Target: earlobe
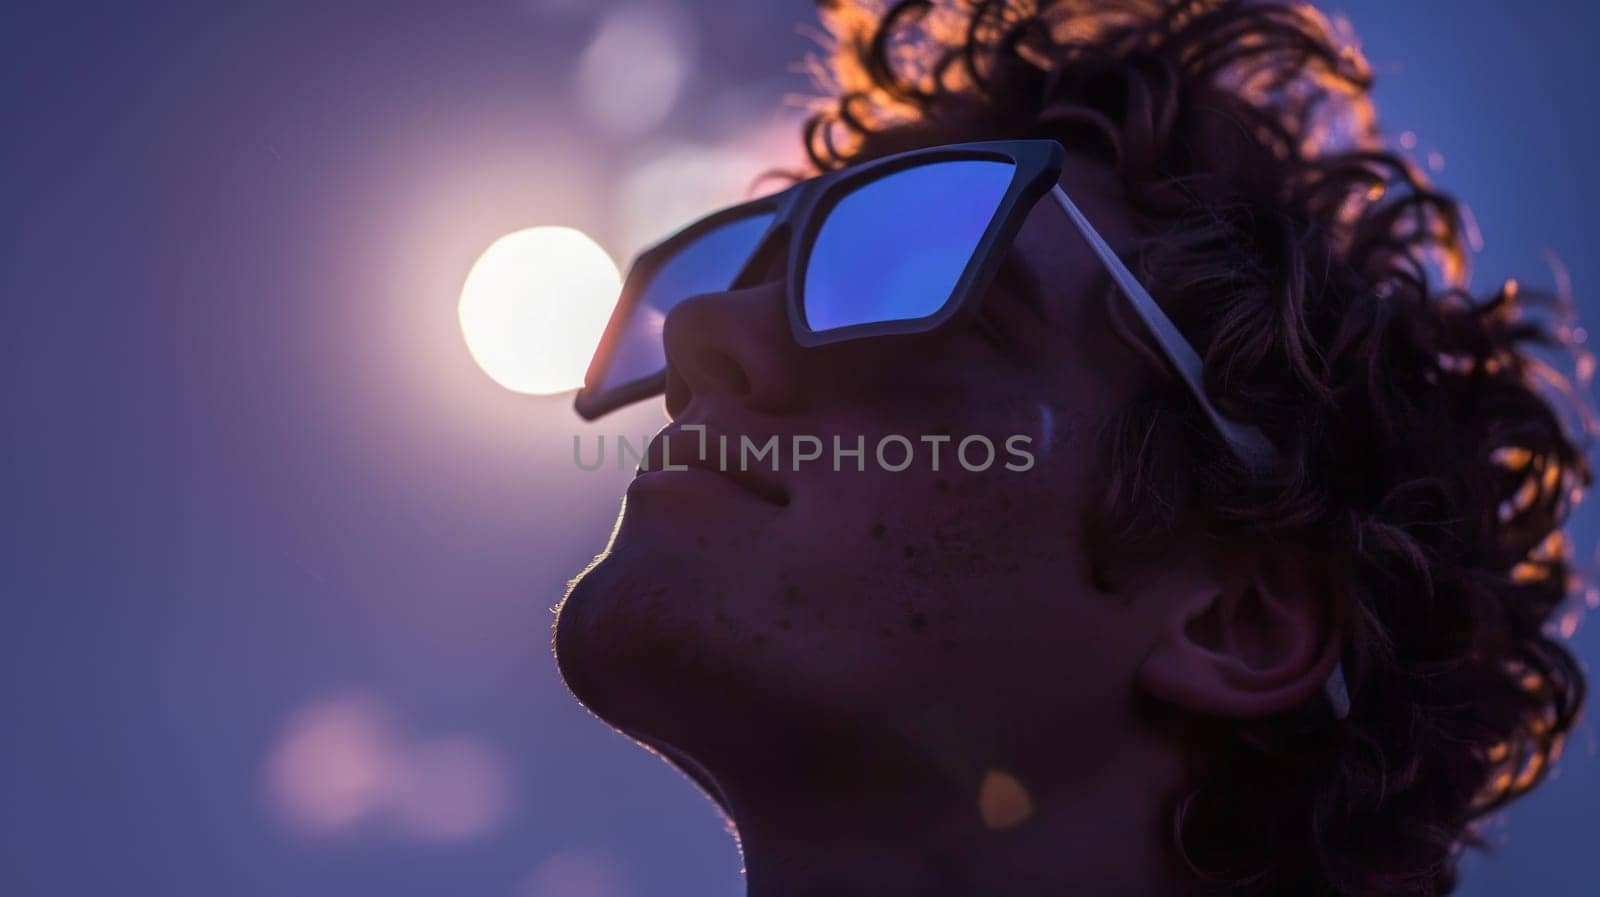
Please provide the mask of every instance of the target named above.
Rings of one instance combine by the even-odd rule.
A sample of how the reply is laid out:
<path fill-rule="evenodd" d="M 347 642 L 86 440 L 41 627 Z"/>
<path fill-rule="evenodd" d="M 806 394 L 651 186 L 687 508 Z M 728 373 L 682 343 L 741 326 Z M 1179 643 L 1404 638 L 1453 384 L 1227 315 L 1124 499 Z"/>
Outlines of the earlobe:
<path fill-rule="evenodd" d="M 1280 556 L 1257 563 L 1248 575 L 1199 584 L 1185 600 L 1172 602 L 1157 639 L 1137 672 L 1138 687 L 1155 699 L 1199 714 L 1232 718 L 1255 718 L 1287 711 L 1317 696 L 1338 660 L 1339 625 L 1324 591 L 1316 587 L 1308 566 Z"/>

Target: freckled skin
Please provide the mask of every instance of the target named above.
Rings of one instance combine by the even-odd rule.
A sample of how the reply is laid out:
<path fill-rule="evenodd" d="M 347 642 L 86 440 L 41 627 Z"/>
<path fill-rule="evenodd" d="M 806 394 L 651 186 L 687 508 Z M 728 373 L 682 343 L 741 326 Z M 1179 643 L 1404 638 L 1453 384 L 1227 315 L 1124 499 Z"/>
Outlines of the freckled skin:
<path fill-rule="evenodd" d="M 1150 619 L 1134 604 L 1093 590 L 1081 541 L 1082 515 L 1100 489 L 1098 425 L 1148 385 L 1152 373 L 1112 334 L 1103 304 L 1102 270 L 1059 211 L 1042 205 L 1031 215 L 1012 252 L 1048 290 L 1043 317 L 997 286 L 986 299 L 1014 345 L 999 351 L 971 328 L 802 350 L 790 337 L 778 281 L 687 300 L 673 311 L 667 327 L 674 418 L 728 433 L 867 437 L 868 470 L 832 472 L 823 461 L 780 472 L 790 503 L 780 508 L 731 488 L 631 494 L 607 552 L 576 580 L 558 615 L 554 641 L 562 674 L 577 697 L 601 718 L 662 751 L 719 793 L 749 839 L 741 796 L 809 780 L 801 805 L 827 789 L 882 788 L 901 775 L 970 802 L 985 768 L 1002 767 L 1033 788 L 1060 774 L 1088 776 L 1119 747 L 1113 733 L 1132 727 L 1131 680 L 1149 642 Z M 1133 224 L 1104 171 L 1072 160 L 1062 181 L 1113 246 L 1131 245 Z M 1031 446 L 1038 463 L 1024 474 L 1004 470 L 1006 437 L 1044 432 L 1041 404 L 1052 411 L 1052 443 Z M 909 436 L 918 452 L 910 469 L 892 474 L 871 463 L 872 446 L 887 433 Z M 990 437 L 997 462 L 985 473 L 967 472 L 956 461 L 956 443 L 971 433 Z M 936 472 L 920 435 L 949 433 Z M 1103 742 L 1082 737 L 1091 730 L 1109 733 Z"/>

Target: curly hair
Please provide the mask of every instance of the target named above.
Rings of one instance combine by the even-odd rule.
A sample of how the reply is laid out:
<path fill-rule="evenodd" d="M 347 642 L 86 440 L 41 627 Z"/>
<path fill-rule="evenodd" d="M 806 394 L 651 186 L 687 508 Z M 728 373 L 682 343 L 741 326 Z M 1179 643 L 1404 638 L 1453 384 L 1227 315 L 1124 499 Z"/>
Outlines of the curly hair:
<path fill-rule="evenodd" d="M 813 167 L 825 171 L 912 146 L 961 140 L 1049 137 L 1111 165 L 1143 229 L 1131 262 L 1204 356 L 1206 389 L 1224 413 L 1260 426 L 1284 453 L 1283 468 L 1265 481 L 1242 468 L 1177 384 L 1159 386 L 1106 429 L 1107 492 L 1089 516 L 1089 543 L 1107 590 L 1119 562 L 1160 553 L 1181 531 L 1305 546 L 1326 565 L 1346 640 L 1343 657 L 1354 709 L 1345 720 L 1310 719 L 1302 712 L 1241 724 L 1205 724 L 1187 790 L 1173 799 L 1173 848 L 1203 894 L 1437 895 L 1452 891 L 1460 849 L 1481 844 L 1477 822 L 1542 781 L 1580 713 L 1586 682 L 1555 628 L 1578 583 L 1562 528 L 1591 475 L 1582 444 L 1591 428 L 1582 389 L 1593 363 L 1574 346 L 1570 299 L 1504 284 L 1483 299 L 1467 292 L 1469 218 L 1402 153 L 1388 148 L 1372 112 L 1370 68 L 1348 34 L 1306 4 L 1233 0 L 844 0 L 821 4 L 827 54 L 810 65 L 825 94 L 805 126 L 804 143 Z M 1555 356 L 1576 363 L 1569 379 Z"/>

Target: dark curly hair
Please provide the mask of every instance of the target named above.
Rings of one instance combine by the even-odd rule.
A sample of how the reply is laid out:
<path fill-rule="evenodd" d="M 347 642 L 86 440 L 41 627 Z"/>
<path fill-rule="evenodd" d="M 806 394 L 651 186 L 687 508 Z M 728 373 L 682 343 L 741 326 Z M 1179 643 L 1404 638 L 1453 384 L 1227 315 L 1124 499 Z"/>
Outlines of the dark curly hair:
<path fill-rule="evenodd" d="M 1178 385 L 1163 386 L 1121 414 L 1105 435 L 1108 490 L 1088 529 L 1102 587 L 1111 589 L 1119 563 L 1161 552 L 1180 531 L 1299 545 L 1325 565 L 1345 632 L 1344 666 L 1354 704 L 1346 720 L 1311 719 L 1303 712 L 1245 724 L 1185 723 L 1200 739 L 1188 790 L 1173 800 L 1174 849 L 1203 894 L 1434 895 L 1452 891 L 1460 848 L 1478 843 L 1476 822 L 1542 781 L 1579 714 L 1586 683 L 1556 630 L 1577 583 L 1562 527 L 1591 475 L 1581 442 L 1591 427 L 1579 388 L 1593 366 L 1574 346 L 1570 300 L 1505 284 L 1483 299 L 1466 290 L 1469 222 L 1460 206 L 1382 139 L 1370 101 L 1371 71 L 1349 37 L 1308 5 L 1272 2 L 1129 0 L 847 0 L 821 4 L 827 57 L 811 60 L 825 91 L 803 134 L 811 164 L 823 171 L 920 144 L 1045 136 L 1112 165 L 1145 233 L 1131 262 L 1204 356 L 1207 392 L 1228 415 L 1258 424 L 1283 451 L 1284 467 L 1265 482 L 1241 468 Z M 1577 378 L 1565 377 L 1559 357 L 1576 363 Z"/>

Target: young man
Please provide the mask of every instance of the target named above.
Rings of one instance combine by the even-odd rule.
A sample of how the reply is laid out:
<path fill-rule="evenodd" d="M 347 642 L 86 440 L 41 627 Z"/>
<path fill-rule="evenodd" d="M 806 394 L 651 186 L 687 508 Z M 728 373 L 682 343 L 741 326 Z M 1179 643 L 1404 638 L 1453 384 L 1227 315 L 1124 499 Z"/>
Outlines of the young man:
<path fill-rule="evenodd" d="M 1574 658 L 1543 629 L 1572 584 L 1561 526 L 1589 472 L 1528 344 L 1562 335 L 1512 283 L 1478 300 L 1459 288 L 1464 251 L 1458 206 L 1377 140 L 1365 64 L 1309 7 L 1223 0 L 830 4 L 832 103 L 813 118 L 805 139 L 819 177 L 693 226 L 640 259 L 578 403 L 587 416 L 663 391 L 671 420 L 630 489 L 611 545 L 576 581 L 559 611 L 554 642 L 564 679 L 586 707 L 692 775 L 737 827 L 751 894 L 1442 894 L 1452 889 L 1455 858 L 1477 819 L 1539 783 L 1580 710 L 1584 681 Z"/>

